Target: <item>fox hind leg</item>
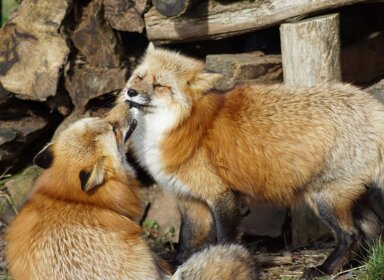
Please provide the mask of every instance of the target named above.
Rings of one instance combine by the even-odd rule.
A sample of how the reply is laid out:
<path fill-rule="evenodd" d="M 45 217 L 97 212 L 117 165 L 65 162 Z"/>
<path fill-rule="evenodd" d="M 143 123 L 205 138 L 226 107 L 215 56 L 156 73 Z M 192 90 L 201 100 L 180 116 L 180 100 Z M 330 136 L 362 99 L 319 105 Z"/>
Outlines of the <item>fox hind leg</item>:
<path fill-rule="evenodd" d="M 341 194 L 344 192 L 336 193 L 332 193 L 329 188 L 323 188 L 325 191 L 311 193 L 308 200 L 310 205 L 318 215 L 331 229 L 334 234 L 336 241 L 336 247 L 325 260 L 322 264 L 316 267 L 312 267 L 305 269 L 302 279 L 311 279 L 315 277 L 331 274 L 342 268 L 349 260 L 354 249 L 355 248 L 360 237 L 359 231 L 355 226 L 353 214 L 354 196 L 345 196 Z"/>
<path fill-rule="evenodd" d="M 207 204 L 202 201 L 187 197 L 178 197 L 179 208 L 181 215 L 181 224 L 179 242 L 179 246 L 175 258 L 175 264 L 180 264 L 187 260 L 193 253 L 201 250 L 208 245 L 216 243 L 216 234 L 212 214 Z"/>
<path fill-rule="evenodd" d="M 212 213 L 215 226 L 217 239 L 218 243 L 225 243 L 232 242 L 237 239 L 238 234 L 237 227 L 240 221 L 240 204 L 238 194 L 237 194 L 230 190 L 228 190 L 223 193 L 219 195 L 212 200 L 208 200 L 208 204 L 210 208 Z"/>

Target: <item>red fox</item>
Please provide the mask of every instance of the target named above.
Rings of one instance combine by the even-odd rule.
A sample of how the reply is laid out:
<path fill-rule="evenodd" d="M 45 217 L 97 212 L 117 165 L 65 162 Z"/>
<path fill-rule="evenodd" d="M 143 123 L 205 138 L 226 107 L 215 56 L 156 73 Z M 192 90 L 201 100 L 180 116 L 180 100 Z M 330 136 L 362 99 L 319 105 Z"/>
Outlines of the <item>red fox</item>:
<path fill-rule="evenodd" d="M 372 238 L 371 233 L 376 231 L 368 228 L 370 224 L 367 216 L 374 217 L 373 227 L 384 218 L 368 206 L 357 205 L 369 189 L 376 189 L 381 193 L 384 186 L 384 106 L 367 93 L 347 84 L 326 84 L 314 87 L 301 88 L 284 85 L 268 85 L 242 84 L 222 94 L 212 90 L 220 74 L 204 72 L 204 63 L 171 51 L 160 49 L 150 45 L 141 63 L 134 71 L 119 99 L 130 104 L 132 114 L 139 123 L 131 138 L 131 146 L 140 164 L 146 168 L 159 185 L 163 186 L 178 196 L 189 197 L 206 202 L 212 213 L 218 242 L 224 243 L 233 240 L 237 235 L 236 227 L 239 215 L 237 194 L 242 193 L 272 204 L 291 205 L 300 200 L 306 201 L 319 217 L 327 223 L 333 232 L 337 241 L 336 248 L 320 266 L 306 269 L 303 277 L 311 277 L 323 274 L 330 274 L 341 268 L 348 261 L 351 252 L 360 238 Z M 356 213 L 356 209 L 364 209 L 363 214 Z"/>
<path fill-rule="evenodd" d="M 6 249 L 6 259 L 11 277 L 16 280 L 57 279 L 168 279 L 172 276 L 170 265 L 158 258 L 150 249 L 144 237 L 143 230 L 134 220 L 141 215 L 141 207 L 138 193 L 139 185 L 126 161 L 123 151 L 124 140 L 129 137 L 135 126 L 135 120 L 131 120 L 128 113 L 128 106 L 122 104 L 117 106 L 104 118 L 88 118 L 77 121 L 60 134 L 54 141 L 43 149 L 35 158 L 35 163 L 45 169 L 35 184 L 33 192 L 19 214 L 7 229 L 6 238 L 8 242 Z M 212 247 L 188 263 L 179 268 L 190 271 L 210 271 L 216 269 L 200 259 L 213 260 L 217 251 L 225 251 L 227 262 L 233 264 L 227 268 L 227 279 L 254 279 L 254 269 L 251 257 L 245 248 L 219 247 Z M 243 276 L 236 278 L 230 278 L 232 271 L 231 267 L 242 269 Z M 172 279 L 197 279 L 190 272 L 186 277 Z M 238 254 L 246 255 L 249 260 L 235 259 Z"/>

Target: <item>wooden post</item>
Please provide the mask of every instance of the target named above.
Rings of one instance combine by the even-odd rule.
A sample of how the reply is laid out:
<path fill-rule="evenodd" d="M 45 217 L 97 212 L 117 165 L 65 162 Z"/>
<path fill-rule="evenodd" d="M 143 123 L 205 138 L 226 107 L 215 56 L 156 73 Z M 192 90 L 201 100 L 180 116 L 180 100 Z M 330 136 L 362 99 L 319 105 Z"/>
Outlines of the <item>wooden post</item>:
<path fill-rule="evenodd" d="M 332 14 L 330 15 L 317 17 L 295 23 L 282 24 L 280 28 L 284 82 L 291 85 L 306 86 L 312 86 L 323 82 L 336 81 L 341 81 L 340 45 L 339 32 L 339 14 Z"/>
<path fill-rule="evenodd" d="M 341 81 L 340 43 L 339 34 L 339 14 L 331 14 L 293 23 L 282 24 L 280 30 L 282 53 L 283 74 L 285 83 L 295 86 L 312 86 L 321 83 L 335 81 Z M 328 229 L 305 204 L 292 208 L 292 240 L 294 245 L 305 244 L 320 238 L 330 232 Z"/>

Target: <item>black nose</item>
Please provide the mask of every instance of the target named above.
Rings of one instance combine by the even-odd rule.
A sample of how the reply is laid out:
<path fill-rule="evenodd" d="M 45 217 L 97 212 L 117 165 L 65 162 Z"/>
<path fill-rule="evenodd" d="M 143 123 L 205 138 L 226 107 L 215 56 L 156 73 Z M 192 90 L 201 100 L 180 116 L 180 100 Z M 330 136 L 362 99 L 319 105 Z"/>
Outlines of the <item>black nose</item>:
<path fill-rule="evenodd" d="M 129 97 L 133 97 L 138 95 L 138 92 L 135 90 L 131 88 L 129 89 L 128 89 L 127 93 Z"/>

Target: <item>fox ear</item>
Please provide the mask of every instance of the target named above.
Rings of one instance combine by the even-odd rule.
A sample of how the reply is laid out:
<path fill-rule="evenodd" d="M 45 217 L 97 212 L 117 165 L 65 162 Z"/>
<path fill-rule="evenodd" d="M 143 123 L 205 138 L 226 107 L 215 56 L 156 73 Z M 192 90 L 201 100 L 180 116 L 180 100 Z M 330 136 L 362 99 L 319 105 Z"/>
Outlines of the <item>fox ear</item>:
<path fill-rule="evenodd" d="M 150 42 L 146 50 L 146 53 L 149 53 L 154 51 L 155 49 L 155 47 L 153 43 L 151 42 Z"/>
<path fill-rule="evenodd" d="M 81 187 L 84 192 L 87 192 L 100 185 L 104 182 L 105 172 L 105 168 L 104 161 L 103 157 L 96 162 L 91 171 L 82 170 L 79 174 L 80 181 L 81 183 Z"/>
<path fill-rule="evenodd" d="M 193 83 L 193 86 L 200 91 L 205 92 L 215 87 L 217 82 L 223 78 L 224 77 L 222 74 L 216 73 L 209 73 L 205 72 L 198 75 L 198 76 Z"/>
<path fill-rule="evenodd" d="M 49 168 L 52 164 L 54 156 L 53 158 L 53 156 L 52 143 L 49 143 L 34 157 L 33 162 L 36 165 L 40 167 L 45 169 Z"/>

